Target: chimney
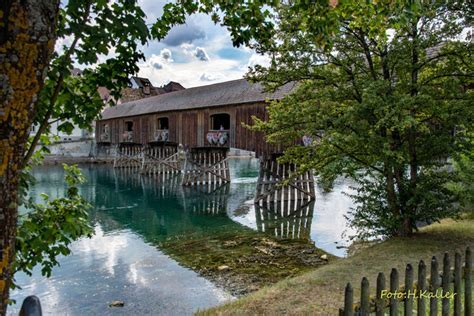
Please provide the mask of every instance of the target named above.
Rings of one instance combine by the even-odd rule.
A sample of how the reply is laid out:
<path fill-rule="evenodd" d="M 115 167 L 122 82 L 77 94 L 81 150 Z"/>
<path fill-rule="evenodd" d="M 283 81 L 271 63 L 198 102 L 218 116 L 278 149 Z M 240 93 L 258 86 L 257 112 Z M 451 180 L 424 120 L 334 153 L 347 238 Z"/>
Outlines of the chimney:
<path fill-rule="evenodd" d="M 150 85 L 147 83 L 145 83 L 143 87 L 143 91 L 144 95 L 148 96 L 149 94 L 150 96 Z"/>

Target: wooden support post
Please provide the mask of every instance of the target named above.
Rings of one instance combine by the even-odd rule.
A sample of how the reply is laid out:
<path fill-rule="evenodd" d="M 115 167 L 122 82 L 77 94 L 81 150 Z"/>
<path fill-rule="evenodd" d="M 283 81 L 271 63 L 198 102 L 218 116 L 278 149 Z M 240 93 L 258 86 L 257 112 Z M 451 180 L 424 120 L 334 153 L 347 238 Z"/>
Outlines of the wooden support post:
<path fill-rule="evenodd" d="M 455 295 L 454 300 L 454 316 L 461 316 L 461 304 L 462 294 L 461 290 L 462 274 L 462 266 L 461 255 L 459 252 L 455 252 L 454 271 L 454 286 L 453 291 L 458 295 Z"/>
<path fill-rule="evenodd" d="M 141 168 L 143 161 L 143 148 L 142 144 L 136 143 L 120 143 L 117 147 L 114 160 L 114 168 Z"/>
<path fill-rule="evenodd" d="M 430 288 L 432 292 L 436 293 L 438 289 L 440 284 L 439 280 L 438 263 L 437 259 L 433 255 L 431 262 L 431 273 L 430 271 L 431 276 L 430 280 L 431 286 Z M 434 294 L 430 299 L 430 316 L 437 316 L 438 314 L 438 302 L 437 298 Z"/>
<path fill-rule="evenodd" d="M 222 185 L 230 182 L 230 175 L 227 155 L 228 151 L 228 148 L 213 147 L 197 147 L 189 150 L 186 154 L 186 158 L 182 183 L 182 185 L 189 186 L 199 185 L 208 187 L 211 192 Z"/>
<path fill-rule="evenodd" d="M 426 290 L 426 266 L 423 260 L 422 259 L 419 263 L 418 270 L 418 277 L 417 290 L 421 293 Z M 422 295 L 418 295 L 417 310 L 417 315 L 426 315 L 426 308 L 425 299 Z"/>
<path fill-rule="evenodd" d="M 314 201 L 288 201 L 285 203 L 269 203 L 265 202 L 255 203 L 255 212 L 258 231 L 267 233 L 271 232 L 271 235 L 280 238 L 297 239 L 308 240 L 310 237 L 312 217 L 313 218 Z M 294 209 L 287 209 L 294 206 Z M 285 204 L 287 212 L 285 214 Z"/>
<path fill-rule="evenodd" d="M 377 278 L 376 293 L 375 304 L 375 308 L 376 316 L 383 316 L 385 315 L 384 311 L 385 307 L 385 302 L 383 298 L 382 297 L 382 291 L 385 290 L 385 277 L 383 273 L 379 273 Z"/>
<path fill-rule="evenodd" d="M 360 315 L 363 316 L 369 316 L 370 312 L 370 300 L 369 283 L 368 279 L 364 276 L 361 283 L 361 296 L 360 311 Z"/>
<path fill-rule="evenodd" d="M 280 201 L 285 202 L 293 200 L 315 200 L 314 185 L 314 179 L 311 171 L 308 171 L 299 176 L 294 176 L 298 173 L 297 166 L 290 164 L 279 164 L 277 160 L 278 155 L 273 155 L 270 157 L 262 157 L 260 163 L 260 171 L 257 186 L 257 191 L 254 199 L 255 203 L 264 202 L 271 202 L 280 203 Z M 283 212 L 286 212 L 284 208 Z"/>
<path fill-rule="evenodd" d="M 258 214 L 266 214 L 261 219 L 261 231 L 272 231 L 275 236 L 282 238 L 308 239 L 310 235 L 311 220 L 313 215 L 314 202 L 314 180 L 311 172 L 306 172 L 297 176 L 298 172 L 297 166 L 288 163 L 282 164 L 278 163 L 277 159 L 278 155 L 273 155 L 269 157 L 261 157 L 260 164 L 259 176 L 254 200 L 255 208 L 259 210 Z"/>
<path fill-rule="evenodd" d="M 181 172 L 182 163 L 181 154 L 178 147 L 178 144 L 169 142 L 149 142 L 145 147 L 143 151 L 143 161 L 142 166 L 140 172 L 143 174 L 176 174 Z"/>

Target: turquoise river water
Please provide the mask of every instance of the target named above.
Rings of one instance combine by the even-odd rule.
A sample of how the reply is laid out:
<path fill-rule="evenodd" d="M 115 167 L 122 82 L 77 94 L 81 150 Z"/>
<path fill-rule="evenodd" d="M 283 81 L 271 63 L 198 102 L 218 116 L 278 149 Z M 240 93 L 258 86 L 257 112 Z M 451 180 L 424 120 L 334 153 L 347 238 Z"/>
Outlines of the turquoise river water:
<path fill-rule="evenodd" d="M 159 246 L 160 241 L 172 236 L 198 232 L 210 234 L 224 227 L 248 227 L 259 230 L 252 201 L 258 174 L 258 161 L 254 159 L 234 159 L 230 161 L 232 183 L 217 194 L 210 194 L 182 187 L 178 177 L 163 180 L 139 175 L 136 171 L 114 169 L 110 166 L 100 165 L 84 165 L 80 166 L 88 182 L 81 186 L 81 194 L 92 203 L 91 220 L 96 232 L 92 238 L 84 238 L 72 244 L 72 255 L 60 258 L 60 266 L 54 268 L 51 278 L 42 277 L 37 269 L 31 277 L 23 274 L 16 275 L 16 281 L 23 289 L 13 291 L 11 297 L 19 303 L 9 308 L 9 315 L 18 314 L 19 305 L 26 296 L 34 294 L 40 298 L 45 315 L 186 315 L 234 299 L 231 295 L 168 256 Z M 324 193 L 316 186 L 316 200 L 309 228 L 309 235 L 315 246 L 335 255 L 345 256 L 344 240 L 341 236 L 346 229 L 346 215 L 353 203 L 344 193 L 351 192 L 349 181 L 339 181 L 332 192 Z M 61 166 L 45 166 L 34 169 L 37 182 L 30 194 L 37 198 L 41 192 L 53 196 L 63 195 L 65 187 L 63 179 L 64 173 Z M 125 306 L 121 308 L 111 308 L 107 305 L 114 300 L 125 301 Z"/>

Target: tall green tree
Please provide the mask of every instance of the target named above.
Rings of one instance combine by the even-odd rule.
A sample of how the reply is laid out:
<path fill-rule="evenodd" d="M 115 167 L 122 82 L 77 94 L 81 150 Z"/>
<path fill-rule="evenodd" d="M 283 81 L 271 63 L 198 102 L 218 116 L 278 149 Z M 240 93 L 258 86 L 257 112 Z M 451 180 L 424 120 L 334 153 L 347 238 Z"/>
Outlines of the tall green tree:
<path fill-rule="evenodd" d="M 70 133 L 75 125 L 85 129 L 91 128 L 91 122 L 97 118 L 104 106 L 104 102 L 98 92 L 98 87 L 104 87 L 109 90 L 112 97 L 108 102 L 112 105 L 114 100 L 119 98 L 121 90 L 128 85 L 129 76 L 138 72 L 137 63 L 145 58 L 139 46 L 146 44 L 150 36 L 145 20 L 145 14 L 135 1 L 117 1 L 112 3 L 108 1 L 82 0 L 72 0 L 60 7 L 56 35 L 61 44 L 58 50 L 53 53 L 44 87 L 40 93 L 32 123 L 37 127 L 23 158 L 23 166 L 27 165 L 41 139 L 41 136 L 48 135 L 52 122 L 60 122 L 58 130 Z M 73 75 L 71 70 L 76 66 L 83 70 L 80 76 Z"/>
<path fill-rule="evenodd" d="M 59 1 L 49 0 L 22 1 L 8 0 L 0 3 L 0 202 L 0 315 L 6 314 L 6 304 L 14 270 L 15 243 L 20 246 L 17 258 L 21 258 L 15 269 L 29 270 L 34 262 L 40 262 L 47 269 L 49 263 L 55 264 L 55 256 L 66 251 L 68 243 L 53 245 L 56 241 L 45 239 L 32 229 L 29 233 L 23 224 L 20 228 L 20 239 L 16 240 L 18 205 L 22 200 L 18 194 L 21 183 L 23 193 L 27 190 L 28 176 L 26 171 L 38 143 L 47 136 L 52 122 L 61 121 L 59 129 L 66 132 L 72 130 L 72 123 L 86 129 L 103 109 L 104 103 L 97 91 L 98 86 L 109 88 L 113 97 L 118 98 L 123 87 L 128 84 L 128 77 L 138 71 L 137 62 L 145 57 L 139 48 L 150 39 L 144 13 L 135 1 L 121 0 L 116 1 L 96 0 L 70 0 L 61 5 Z M 36 204 L 30 217 L 44 224 L 54 221 L 61 227 L 55 232 L 56 236 L 75 239 L 80 235 L 68 221 L 63 221 L 65 210 L 76 221 L 82 221 L 86 213 L 66 207 L 72 201 L 80 199 L 75 195 L 50 201 L 43 208 Z M 28 244 L 32 237 L 45 242 L 37 249 L 30 248 Z M 82 76 L 76 77 L 71 76 L 71 68 L 79 65 L 83 70 Z M 35 136 L 29 139 L 30 127 L 33 123 L 37 127 Z M 59 51 L 54 51 L 55 43 L 58 38 L 63 44 Z M 80 223 L 75 228 L 87 233 L 87 225 Z M 155 33 L 156 38 L 162 38 L 166 33 Z M 33 221 L 27 219 L 22 222 L 27 226 Z"/>
<path fill-rule="evenodd" d="M 313 168 L 327 184 L 340 175 L 354 178 L 358 183 L 357 193 L 354 198 L 358 206 L 352 211 L 351 224 L 357 228 L 359 237 L 374 235 L 403 236 L 412 233 L 420 222 L 431 222 L 457 213 L 454 194 L 446 187 L 454 179 L 447 162 L 470 150 L 473 121 L 473 61 L 472 26 L 473 8 L 465 1 L 301 1 L 250 1 L 245 4 L 203 0 L 198 1 L 184 1 L 166 6 L 164 16 L 169 24 L 181 23 L 187 14 L 201 12 L 212 14 L 216 22 L 228 27 L 236 45 L 245 44 L 272 58 L 268 68 L 257 66 L 249 74 L 250 79 L 262 82 L 271 90 L 291 81 L 299 82 L 297 90 L 281 101 L 273 102 L 269 109 L 269 122 L 255 120 L 255 129 L 265 132 L 268 141 L 286 144 L 288 149 L 282 159 L 298 164 L 302 171 Z M 310 146 L 294 146 L 294 140 L 304 138 L 313 140 Z M 167 29 L 157 22 L 152 31 Z"/>
<path fill-rule="evenodd" d="M 12 265 L 15 254 L 15 245 L 17 218 L 19 176 L 30 126 L 35 112 L 36 102 L 42 87 L 55 42 L 55 32 L 59 7 L 59 1 L 37 0 L 39 1 L 1 1 L 0 6 L 0 154 L 0 315 L 5 315 L 9 290 L 12 274 Z"/>
<path fill-rule="evenodd" d="M 257 120 L 255 128 L 265 132 L 269 141 L 287 143 L 305 136 L 313 141 L 309 146 L 289 146 L 283 159 L 297 163 L 304 169 L 313 169 L 327 180 L 341 175 L 350 177 L 358 181 L 357 192 L 354 196 L 357 205 L 350 217 L 361 238 L 372 235 L 403 236 L 413 233 L 419 222 L 431 222 L 457 213 L 454 196 L 445 186 L 454 175 L 448 165 L 448 160 L 470 149 L 473 124 L 473 44 L 466 31 L 472 23 L 472 8 L 465 1 L 415 1 L 409 2 L 387 1 L 360 2 L 340 1 L 335 8 L 322 4 L 282 4 L 275 8 L 275 28 L 272 41 L 256 44 L 257 51 L 271 55 L 272 60 L 270 68 L 257 67 L 250 75 L 256 80 L 265 82 L 270 89 L 291 81 L 299 81 L 299 86 L 294 93 L 269 107 L 270 120 L 266 122 Z M 316 17 L 315 12 L 326 12 Z"/>
<path fill-rule="evenodd" d="M 98 92 L 98 87 L 107 87 L 115 100 L 119 97 L 121 89 L 127 85 L 129 75 L 138 72 L 137 62 L 144 57 L 138 45 L 144 45 L 149 38 L 148 28 L 145 23 L 145 14 L 134 1 L 119 1 L 112 3 L 105 1 L 81 1 L 71 0 L 59 8 L 59 17 L 57 25 L 56 37 L 62 43 L 53 54 L 43 88 L 40 93 L 33 118 L 35 134 L 30 137 L 21 164 L 22 171 L 19 201 L 27 210 L 28 214 L 19 218 L 18 235 L 16 239 L 16 263 L 13 272 L 22 270 L 28 274 L 36 264 L 42 265 L 42 274 L 50 276 L 52 266 L 58 264 L 57 255 L 69 253 L 68 245 L 73 241 L 90 232 L 86 207 L 78 193 L 54 199 L 47 198 L 43 203 L 35 203 L 28 198 L 28 190 L 35 180 L 30 174 L 32 165 L 42 164 L 43 153 L 48 152 L 50 127 L 53 122 L 59 122 L 58 130 L 69 133 L 75 125 L 85 129 L 91 128 L 91 124 L 99 115 L 104 106 L 104 102 Z M 80 67 L 83 71 L 79 76 L 72 73 L 73 67 Z M 113 103 L 113 97 L 108 103 Z"/>

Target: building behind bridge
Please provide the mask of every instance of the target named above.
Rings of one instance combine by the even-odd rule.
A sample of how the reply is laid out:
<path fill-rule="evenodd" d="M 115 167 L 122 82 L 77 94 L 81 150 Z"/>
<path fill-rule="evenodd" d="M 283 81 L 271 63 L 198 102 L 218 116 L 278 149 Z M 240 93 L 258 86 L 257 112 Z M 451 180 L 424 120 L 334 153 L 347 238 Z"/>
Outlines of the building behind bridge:
<path fill-rule="evenodd" d="M 206 147 L 221 147 L 236 148 L 255 152 L 257 156 L 268 153 L 281 152 L 278 146 L 266 144 L 262 133 L 249 130 L 243 124 L 252 125 L 252 115 L 261 119 L 267 119 L 266 106 L 270 100 L 280 100 L 294 88 L 293 82 L 272 93 L 264 92 L 261 84 L 252 84 L 244 79 L 225 82 L 176 91 L 127 102 L 105 109 L 100 120 L 96 124 L 96 141 L 101 148 L 123 144 L 143 144 L 165 142 L 180 144 L 187 148 Z"/>

